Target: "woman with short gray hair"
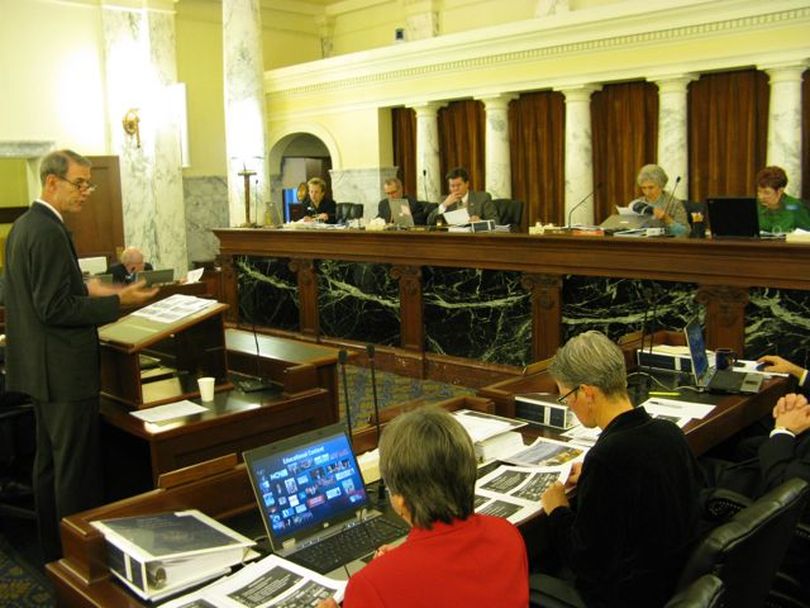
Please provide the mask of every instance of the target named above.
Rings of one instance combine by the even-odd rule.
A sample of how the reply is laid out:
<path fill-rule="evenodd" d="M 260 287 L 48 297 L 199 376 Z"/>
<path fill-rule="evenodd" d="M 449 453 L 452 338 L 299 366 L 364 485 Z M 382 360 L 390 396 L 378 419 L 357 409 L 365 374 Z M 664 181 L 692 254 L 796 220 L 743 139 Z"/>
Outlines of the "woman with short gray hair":
<path fill-rule="evenodd" d="M 387 425 L 380 442 L 380 471 L 389 491 L 392 507 L 412 528 L 405 542 L 397 547 L 382 547 L 373 561 L 352 577 L 346 589 L 344 607 L 426 608 L 473 605 L 524 608 L 528 605 L 528 567 L 524 542 L 517 529 L 503 518 L 474 514 L 474 491 L 476 476 L 476 457 L 470 436 L 452 415 L 438 408 L 421 408 L 399 416 Z M 336 606 L 332 600 L 320 606 Z"/>
<path fill-rule="evenodd" d="M 635 203 L 643 203 L 655 218 L 663 223 L 667 233 L 676 236 L 686 236 L 689 232 L 689 225 L 683 201 L 674 197 L 674 195 L 664 189 L 668 181 L 667 173 L 659 166 L 654 164 L 647 164 L 640 169 L 636 181 L 642 192 L 642 196 L 629 203 L 635 208 Z"/>

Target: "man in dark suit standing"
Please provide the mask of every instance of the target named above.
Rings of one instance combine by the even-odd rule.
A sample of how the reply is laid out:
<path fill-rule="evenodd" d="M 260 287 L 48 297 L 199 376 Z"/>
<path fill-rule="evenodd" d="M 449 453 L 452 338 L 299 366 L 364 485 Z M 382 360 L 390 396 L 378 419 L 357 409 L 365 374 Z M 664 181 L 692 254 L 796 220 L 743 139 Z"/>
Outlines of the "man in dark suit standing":
<path fill-rule="evenodd" d="M 84 282 L 70 234 L 63 222 L 63 213 L 79 213 L 94 188 L 91 180 L 91 164 L 87 159 L 68 149 L 47 154 L 40 166 L 41 196 L 14 224 L 7 239 L 4 289 L 7 334 L 6 367 L 8 389 L 29 394 L 35 404 L 37 447 L 34 469 L 34 489 L 42 550 L 46 562 L 57 559 L 61 553 L 57 522 L 63 517 L 96 505 L 102 497 L 98 448 L 99 390 L 99 354 L 97 326 L 116 320 L 120 308 L 140 304 L 153 297 L 157 290 L 145 290 L 142 282 L 120 289 L 104 286 L 96 280 Z"/>
<path fill-rule="evenodd" d="M 128 247 L 121 253 L 120 262 L 111 266 L 107 269 L 106 273 L 112 275 L 112 282 L 119 284 L 129 284 L 135 281 L 137 274 L 145 270 L 149 271 L 153 270 L 152 265 L 144 261 L 144 256 L 142 252 L 135 247 Z"/>
<path fill-rule="evenodd" d="M 489 193 L 470 190 L 469 179 L 469 173 L 463 168 L 454 168 L 446 176 L 450 193 L 445 200 L 429 216 L 427 220 L 428 225 L 436 224 L 438 217 L 446 212 L 466 207 L 471 221 L 488 220 L 497 220 L 497 211 Z"/>
<path fill-rule="evenodd" d="M 409 209 L 415 225 L 423 225 L 425 218 L 421 206 L 416 199 L 410 196 L 405 196 L 402 183 L 397 177 L 384 179 L 383 187 L 386 197 L 379 202 L 378 207 L 378 217 L 382 218 L 388 223 L 393 222 L 392 218 L 390 200 L 404 199 L 408 201 Z"/>

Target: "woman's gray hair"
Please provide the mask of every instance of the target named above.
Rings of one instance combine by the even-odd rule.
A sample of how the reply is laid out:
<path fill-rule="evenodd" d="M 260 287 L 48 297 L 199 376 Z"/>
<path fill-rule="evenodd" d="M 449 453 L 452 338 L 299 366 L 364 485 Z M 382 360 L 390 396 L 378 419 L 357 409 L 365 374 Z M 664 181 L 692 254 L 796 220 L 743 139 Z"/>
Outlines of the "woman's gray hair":
<path fill-rule="evenodd" d="M 390 492 L 402 496 L 410 513 L 413 526 L 429 530 L 435 521 L 451 523 L 454 518 L 465 519 L 474 512 L 474 493 L 477 463 L 473 444 L 468 434 L 457 420 L 446 411 L 433 407 L 425 407 L 397 416 L 384 430 L 380 443 L 380 472 Z"/>
<path fill-rule="evenodd" d="M 561 384 L 572 389 L 585 384 L 597 387 L 607 396 L 626 395 L 626 369 L 624 356 L 620 348 L 601 332 L 592 330 L 583 333 L 571 339 L 558 350 L 549 368 L 549 372 L 554 379 Z"/>
<path fill-rule="evenodd" d="M 41 185 L 44 186 L 48 175 L 54 175 L 61 178 L 66 178 L 71 163 L 87 167 L 92 166 L 91 161 L 85 157 L 69 149 L 64 149 L 51 152 L 43 158 L 40 164 L 40 177 Z"/>
<path fill-rule="evenodd" d="M 640 187 L 644 181 L 651 181 L 658 185 L 662 189 L 665 187 L 668 181 L 668 177 L 664 170 L 660 166 L 653 164 L 649 164 L 642 167 L 639 172 L 637 178 L 637 183 Z"/>

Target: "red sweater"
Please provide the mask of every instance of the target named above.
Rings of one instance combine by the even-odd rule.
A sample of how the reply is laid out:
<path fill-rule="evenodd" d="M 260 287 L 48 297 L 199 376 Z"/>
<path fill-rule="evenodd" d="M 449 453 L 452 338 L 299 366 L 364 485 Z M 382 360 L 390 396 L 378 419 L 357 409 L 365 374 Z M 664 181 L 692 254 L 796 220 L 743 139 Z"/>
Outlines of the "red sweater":
<path fill-rule="evenodd" d="M 413 528 L 404 543 L 372 561 L 350 579 L 343 604 L 344 608 L 386 607 L 431 608 L 446 606 L 496 606 L 500 608 L 526 608 L 528 604 L 528 568 L 524 541 L 515 527 L 504 519 L 483 515 L 474 515 L 465 520 L 456 520 L 451 524 L 435 523 L 431 530 Z"/>

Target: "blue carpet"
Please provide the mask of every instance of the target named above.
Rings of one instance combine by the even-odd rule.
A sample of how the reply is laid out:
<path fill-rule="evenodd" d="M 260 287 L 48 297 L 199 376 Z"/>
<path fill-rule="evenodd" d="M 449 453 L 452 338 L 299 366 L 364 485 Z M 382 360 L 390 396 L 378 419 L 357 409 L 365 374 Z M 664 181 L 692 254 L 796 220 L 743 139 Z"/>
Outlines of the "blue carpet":
<path fill-rule="evenodd" d="M 6 606 L 18 608 L 50 607 L 55 605 L 55 599 L 48 582 L 44 574 L 27 563 L 7 541 L 4 537 L 0 535 L 0 606 Z"/>
<path fill-rule="evenodd" d="M 412 378 L 378 370 L 374 373 L 376 377 L 378 404 L 380 409 L 410 401 L 421 400 L 427 403 L 432 403 L 463 395 L 474 395 L 475 391 L 469 388 L 435 381 Z M 353 424 L 366 421 L 373 416 L 373 389 L 370 369 L 346 364 L 346 377 Z M 341 419 L 345 418 L 346 410 L 342 374 L 339 379 L 340 411 Z"/>

